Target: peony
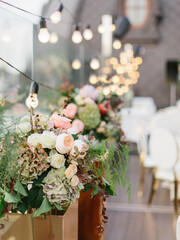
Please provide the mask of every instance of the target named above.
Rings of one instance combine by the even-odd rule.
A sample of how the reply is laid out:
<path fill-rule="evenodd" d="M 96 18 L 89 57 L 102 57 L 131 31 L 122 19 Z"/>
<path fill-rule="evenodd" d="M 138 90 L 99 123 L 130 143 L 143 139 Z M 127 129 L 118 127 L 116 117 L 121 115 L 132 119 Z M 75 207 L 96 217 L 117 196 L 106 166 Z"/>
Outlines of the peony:
<path fill-rule="evenodd" d="M 81 88 L 79 93 L 81 97 L 87 98 L 91 98 L 92 100 L 96 101 L 98 97 L 98 93 L 95 88 L 96 87 L 94 87 L 90 85 L 85 85 L 85 86 Z"/>
<path fill-rule="evenodd" d="M 66 169 L 65 174 L 68 179 L 72 178 L 77 172 L 77 166 L 74 164 L 70 164 L 68 168 Z"/>
<path fill-rule="evenodd" d="M 56 113 L 54 113 L 51 118 L 53 120 L 54 124 L 55 127 L 58 128 L 67 129 L 71 127 L 71 120 L 65 117 L 62 117 Z"/>
<path fill-rule="evenodd" d="M 64 167 L 65 162 L 65 158 L 64 155 L 58 154 L 55 150 L 51 150 L 50 155 L 48 158 L 48 162 L 49 161 L 51 166 L 55 168 L 59 168 Z"/>
<path fill-rule="evenodd" d="M 84 124 L 81 120 L 77 119 L 75 119 L 72 123 L 72 127 L 77 127 L 78 129 L 78 133 L 83 132 L 84 128 Z"/>
<path fill-rule="evenodd" d="M 40 142 L 43 147 L 43 148 L 47 148 L 51 149 L 55 147 L 56 141 L 57 136 L 52 132 L 48 131 L 44 131 L 40 136 Z"/>
<path fill-rule="evenodd" d="M 71 186 L 73 187 L 77 186 L 79 182 L 79 179 L 76 175 L 72 177 L 74 178 L 71 179 Z"/>
<path fill-rule="evenodd" d="M 39 143 L 40 145 L 40 134 L 36 133 L 33 134 L 29 135 L 31 136 L 28 136 L 27 142 L 31 145 L 36 148 L 38 145 Z"/>
<path fill-rule="evenodd" d="M 68 104 L 67 106 L 63 111 L 63 113 L 67 118 L 74 119 L 76 115 L 77 111 L 77 105 L 73 103 Z"/>
<path fill-rule="evenodd" d="M 81 140 L 75 140 L 73 144 L 73 146 L 70 152 L 71 153 L 69 154 L 73 156 L 77 154 L 76 149 L 76 147 L 79 153 L 85 153 L 83 155 L 79 154 L 78 158 L 79 157 L 80 158 L 84 158 L 86 154 L 86 151 L 88 148 L 87 144 Z"/>
<path fill-rule="evenodd" d="M 64 154 L 68 153 L 71 149 L 72 149 L 74 140 L 72 136 L 69 134 L 61 133 L 63 134 L 58 135 L 56 141 L 56 149 L 59 153 Z"/>
<path fill-rule="evenodd" d="M 83 98 L 79 95 L 75 96 L 75 102 L 79 105 L 84 105 L 85 103 Z"/>

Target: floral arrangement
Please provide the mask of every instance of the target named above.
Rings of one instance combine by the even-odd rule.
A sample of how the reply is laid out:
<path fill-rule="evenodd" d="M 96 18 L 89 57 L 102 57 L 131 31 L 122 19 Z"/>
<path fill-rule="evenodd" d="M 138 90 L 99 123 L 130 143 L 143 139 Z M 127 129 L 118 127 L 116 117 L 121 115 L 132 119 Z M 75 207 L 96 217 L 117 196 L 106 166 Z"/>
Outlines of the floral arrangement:
<path fill-rule="evenodd" d="M 50 117 L 40 114 L 34 114 L 31 112 L 30 116 L 24 117 L 17 123 L 7 120 L 4 111 L 4 107 L 0 104 L 0 126 L 3 130 L 0 135 L 0 218 L 10 211 L 15 212 L 17 211 L 23 214 L 33 212 L 33 216 L 36 217 L 42 214 L 45 215 L 49 212 L 57 212 L 63 215 L 72 202 L 79 198 L 81 190 L 85 191 L 92 189 L 92 196 L 99 194 L 102 196 L 104 201 L 108 195 L 115 195 L 116 186 L 120 184 L 124 187 L 128 184 L 128 192 L 129 190 L 129 180 L 126 175 L 128 170 L 129 150 L 126 146 L 119 150 L 112 145 L 107 150 L 105 141 L 97 144 L 95 140 L 81 134 L 85 125 L 80 119 L 70 120 L 76 115 L 73 111 L 78 106 L 68 104 L 64 111 L 64 115 L 54 114 Z M 92 112 L 100 122 L 100 114 L 95 113 L 99 111 L 90 108 Z M 103 207 L 102 216 L 102 221 L 106 222 L 105 210 Z M 119 158 L 118 162 L 115 156 L 115 151 Z"/>
<path fill-rule="evenodd" d="M 59 100 L 55 107 L 51 109 L 57 109 L 57 112 L 61 112 L 65 116 L 73 120 L 72 124 L 75 130 L 76 126 L 77 130 L 83 132 L 83 134 L 93 136 L 100 141 L 106 139 L 118 142 L 117 143 L 124 142 L 125 138 L 123 132 L 121 128 L 121 118 L 119 112 L 123 104 L 121 98 L 115 94 L 108 97 L 104 96 L 102 92 L 98 93 L 94 87 L 90 85 L 86 85 L 80 89 L 71 89 L 72 94 L 69 98 L 70 102 L 66 104 L 65 109 L 62 100 Z M 61 89 L 61 97 L 60 99 L 67 97 L 67 92 Z"/>

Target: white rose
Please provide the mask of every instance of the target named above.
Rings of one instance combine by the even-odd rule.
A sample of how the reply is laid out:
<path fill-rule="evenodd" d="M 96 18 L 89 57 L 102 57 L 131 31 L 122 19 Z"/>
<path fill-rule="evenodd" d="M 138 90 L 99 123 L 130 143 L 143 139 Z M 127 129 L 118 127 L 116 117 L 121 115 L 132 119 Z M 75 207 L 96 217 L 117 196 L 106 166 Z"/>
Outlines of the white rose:
<path fill-rule="evenodd" d="M 43 147 L 44 148 L 48 148 L 50 149 L 55 148 L 56 140 L 57 137 L 53 132 L 45 131 L 40 135 L 40 142 Z"/>
<path fill-rule="evenodd" d="M 63 133 L 57 136 L 56 145 L 56 149 L 59 153 L 64 154 L 68 153 L 72 148 L 74 140 L 72 136 L 69 134 Z"/>
<path fill-rule="evenodd" d="M 65 159 L 64 155 L 58 154 L 58 153 L 54 151 L 50 151 L 53 153 L 50 153 L 50 157 L 48 157 L 48 159 L 50 163 L 51 166 L 55 168 L 59 168 L 63 167 L 65 163 Z"/>
<path fill-rule="evenodd" d="M 77 186 L 79 182 L 79 179 L 76 175 L 72 177 L 74 178 L 71 179 L 71 186 L 73 187 Z"/>
<path fill-rule="evenodd" d="M 28 136 L 27 142 L 31 145 L 35 147 L 39 146 L 37 145 L 40 144 L 40 134 L 36 133 L 33 133 L 35 134 L 30 134 L 32 135 Z"/>
<path fill-rule="evenodd" d="M 72 178 L 77 172 L 77 166 L 74 164 L 72 164 L 66 169 L 65 174 L 68 179 Z"/>
<path fill-rule="evenodd" d="M 75 127 L 72 127 L 68 129 L 67 128 L 67 133 L 72 134 L 78 134 L 79 132 L 78 127 L 74 126 Z"/>
<path fill-rule="evenodd" d="M 30 122 L 21 122 L 16 126 L 16 130 L 17 134 L 22 135 L 24 135 L 31 131 L 31 126 Z"/>
<path fill-rule="evenodd" d="M 84 101 L 84 103 L 89 104 L 91 104 L 96 103 L 90 98 L 85 98 Z"/>
<path fill-rule="evenodd" d="M 75 154 L 76 156 L 76 151 L 75 149 L 77 148 L 79 153 L 83 152 L 84 153 L 83 155 L 79 155 L 78 158 L 84 158 L 86 154 L 86 152 L 88 148 L 87 144 L 83 141 L 81 140 L 75 140 L 72 148 L 70 152 L 70 155 L 74 156 Z"/>

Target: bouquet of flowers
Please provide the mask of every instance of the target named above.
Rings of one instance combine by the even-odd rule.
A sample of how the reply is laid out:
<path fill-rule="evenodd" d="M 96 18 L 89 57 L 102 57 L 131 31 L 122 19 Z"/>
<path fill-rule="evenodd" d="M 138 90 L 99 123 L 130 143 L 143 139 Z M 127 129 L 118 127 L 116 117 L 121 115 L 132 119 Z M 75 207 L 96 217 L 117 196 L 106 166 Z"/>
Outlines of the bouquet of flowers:
<path fill-rule="evenodd" d="M 57 111 L 62 112 L 65 116 L 73 120 L 72 125 L 77 128 L 77 130 L 89 135 L 94 136 L 97 140 L 101 141 L 108 138 L 108 140 L 113 140 L 119 143 L 125 140 L 123 132 L 121 128 L 121 118 L 119 113 L 121 106 L 122 108 L 123 103 L 119 96 L 115 95 L 111 95 L 110 97 L 105 97 L 102 92 L 98 93 L 94 87 L 90 85 L 86 85 L 80 89 L 73 89 L 70 98 L 70 103 L 66 105 L 66 107 L 61 108 L 63 104 L 62 105 L 63 101 L 58 101 L 58 107 L 62 109 Z M 61 96 L 67 97 L 67 93 L 62 91 L 61 92 Z"/>
<path fill-rule="evenodd" d="M 70 204 L 78 199 L 81 190 L 86 191 L 92 188 L 92 196 L 99 194 L 104 197 L 104 201 L 107 195 L 115 195 L 115 190 L 118 183 L 124 186 L 129 183 L 128 179 L 126 175 L 128 170 L 129 152 L 128 148 L 123 148 L 123 150 L 118 150 L 112 145 L 107 150 L 105 142 L 95 144 L 95 140 L 81 134 L 82 126 L 77 118 L 71 124 L 71 119 L 59 114 L 54 114 L 50 117 L 40 114 L 34 114 L 31 112 L 30 116 L 23 117 L 18 123 L 9 122 L 7 127 L 7 120 L 4 113 L 4 107 L 0 104 L 0 126 L 2 130 L 0 136 L 0 218 L 10 211 L 17 211 L 23 213 L 33 213 L 34 217 L 44 214 L 55 211 L 61 214 L 65 213 Z M 105 216 L 105 210 L 103 209 L 102 215 L 104 223 L 107 220 Z M 118 154 L 120 161 L 115 160 L 114 151 Z M 71 110 L 69 113 L 74 114 Z"/>

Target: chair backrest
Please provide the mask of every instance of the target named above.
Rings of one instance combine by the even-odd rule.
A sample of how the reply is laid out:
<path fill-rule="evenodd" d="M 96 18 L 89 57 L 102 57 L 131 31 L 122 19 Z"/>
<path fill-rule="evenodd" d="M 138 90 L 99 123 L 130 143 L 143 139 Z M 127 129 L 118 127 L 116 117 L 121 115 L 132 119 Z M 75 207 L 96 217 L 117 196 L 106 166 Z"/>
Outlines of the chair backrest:
<path fill-rule="evenodd" d="M 180 240 L 180 216 L 179 214 L 176 224 L 176 240 Z"/>
<path fill-rule="evenodd" d="M 156 165 L 159 169 L 168 170 L 172 170 L 176 163 L 178 155 L 178 150 L 177 146 L 176 141 L 173 135 L 170 131 L 170 130 L 163 128 L 157 128 L 151 133 L 150 138 L 150 142 L 149 146 L 150 154 L 153 160 L 154 162 L 155 160 Z"/>

